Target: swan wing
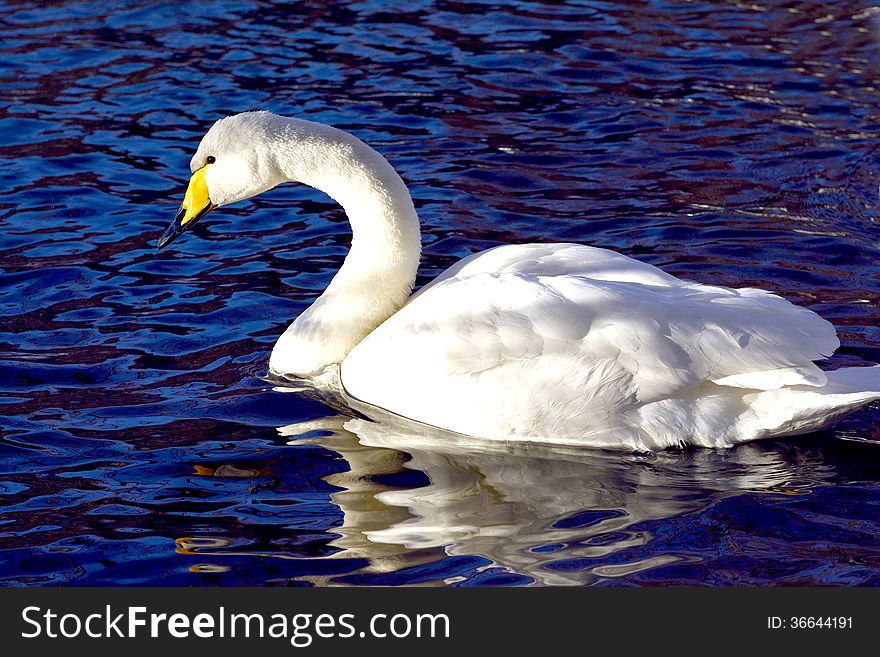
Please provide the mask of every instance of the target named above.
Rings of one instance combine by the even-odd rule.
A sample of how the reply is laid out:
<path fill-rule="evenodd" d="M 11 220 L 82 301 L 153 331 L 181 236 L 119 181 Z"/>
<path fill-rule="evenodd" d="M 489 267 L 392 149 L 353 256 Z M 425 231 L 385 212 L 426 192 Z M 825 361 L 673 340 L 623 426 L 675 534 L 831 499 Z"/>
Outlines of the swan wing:
<path fill-rule="evenodd" d="M 404 416 L 473 435 L 525 437 L 557 431 L 581 434 L 625 426 L 624 416 L 647 404 L 679 396 L 710 381 L 721 386 L 767 390 L 789 385 L 822 386 L 826 376 L 811 361 L 829 356 L 839 344 L 833 327 L 818 315 L 765 291 L 748 288 L 736 290 L 682 281 L 650 265 L 613 252 L 577 244 L 506 245 L 466 258 L 432 282 L 355 347 L 342 364 L 342 383 L 352 396 Z"/>
<path fill-rule="evenodd" d="M 550 276 L 578 275 L 603 280 L 631 281 L 657 285 L 674 284 L 680 280 L 656 267 L 613 251 L 579 244 L 558 243 L 511 245 L 500 246 L 470 255 L 449 268 L 414 295 L 411 302 L 435 286 L 451 279 L 462 279 L 483 273 L 517 273 Z"/>

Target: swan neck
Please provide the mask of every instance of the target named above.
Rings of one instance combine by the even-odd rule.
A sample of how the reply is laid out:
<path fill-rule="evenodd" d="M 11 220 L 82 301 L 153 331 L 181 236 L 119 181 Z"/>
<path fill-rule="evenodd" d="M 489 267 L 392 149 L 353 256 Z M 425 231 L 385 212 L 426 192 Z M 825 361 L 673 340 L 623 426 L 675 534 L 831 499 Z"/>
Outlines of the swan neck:
<path fill-rule="evenodd" d="M 352 228 L 351 247 L 342 266 L 319 299 L 294 322 L 279 342 L 273 354 L 295 350 L 303 352 L 282 368 L 270 361 L 271 369 L 288 373 L 309 374 L 341 361 L 363 338 L 404 304 L 410 295 L 417 271 L 421 248 L 418 218 L 409 193 L 403 181 L 383 156 L 353 136 L 328 126 L 300 122 L 294 140 L 296 147 L 280 148 L 279 167 L 287 179 L 311 186 L 327 194 L 343 207 Z"/>

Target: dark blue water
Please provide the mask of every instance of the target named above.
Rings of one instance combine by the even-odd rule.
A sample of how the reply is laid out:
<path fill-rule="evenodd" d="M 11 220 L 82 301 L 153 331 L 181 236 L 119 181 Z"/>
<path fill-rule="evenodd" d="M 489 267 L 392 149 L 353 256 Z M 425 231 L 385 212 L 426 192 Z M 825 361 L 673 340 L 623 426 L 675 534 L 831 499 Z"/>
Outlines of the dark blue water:
<path fill-rule="evenodd" d="M 287 185 L 250 202 L 219 211 L 160 254 L 154 244 L 182 200 L 191 153 L 210 124 L 222 115 L 255 108 L 327 122 L 353 132 L 385 154 L 409 183 L 423 223 L 425 252 L 420 284 L 464 255 L 502 242 L 577 241 L 616 249 L 701 282 L 769 288 L 822 314 L 837 325 L 844 345 L 836 363 L 880 362 L 878 188 L 880 181 L 880 11 L 860 2 L 786 3 L 591 2 L 219 3 L 126 2 L 2 3 L 0 12 L 0 582 L 9 585 L 443 584 L 447 585 L 880 584 L 880 406 L 869 407 L 823 434 L 717 450 L 644 455 L 544 450 L 495 450 L 420 443 L 296 393 L 277 392 L 262 378 L 273 341 L 326 285 L 347 250 L 347 226 L 341 210 L 317 192 Z"/>

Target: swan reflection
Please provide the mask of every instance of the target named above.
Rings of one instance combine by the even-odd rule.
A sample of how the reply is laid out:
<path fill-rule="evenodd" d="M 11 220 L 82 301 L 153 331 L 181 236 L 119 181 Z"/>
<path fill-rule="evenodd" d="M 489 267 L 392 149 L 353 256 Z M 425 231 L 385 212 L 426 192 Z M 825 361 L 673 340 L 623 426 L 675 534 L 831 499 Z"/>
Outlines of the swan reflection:
<path fill-rule="evenodd" d="M 350 471 L 329 475 L 325 480 L 341 489 L 330 496 L 345 516 L 342 526 L 333 530 L 341 536 L 331 544 L 341 550 L 334 557 L 368 559 L 366 571 L 387 572 L 456 555 L 480 556 L 495 566 L 544 585 L 579 585 L 694 558 L 672 553 L 635 561 L 615 561 L 614 554 L 649 543 L 654 538 L 643 523 L 703 511 L 723 498 L 744 493 L 802 494 L 834 473 L 816 452 L 788 450 L 784 444 L 743 445 L 731 450 L 707 450 L 637 455 L 525 443 L 490 443 L 391 418 L 375 421 L 341 415 L 278 429 L 293 444 L 312 441 L 340 454 L 349 463 Z M 428 485 L 396 486 L 380 483 L 390 475 L 410 470 L 425 473 Z M 303 436 L 319 429 L 331 435 L 319 438 Z"/>

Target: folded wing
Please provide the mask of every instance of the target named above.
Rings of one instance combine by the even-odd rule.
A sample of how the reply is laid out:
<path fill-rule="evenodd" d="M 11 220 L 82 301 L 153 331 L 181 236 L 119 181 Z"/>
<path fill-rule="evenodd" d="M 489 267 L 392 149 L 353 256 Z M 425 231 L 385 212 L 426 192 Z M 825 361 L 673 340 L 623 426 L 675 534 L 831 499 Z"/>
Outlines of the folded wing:
<path fill-rule="evenodd" d="M 623 428 L 625 416 L 642 405 L 682 395 L 707 382 L 730 387 L 767 390 L 793 385 L 822 386 L 827 378 L 812 361 L 829 356 L 839 345 L 833 326 L 814 313 L 767 292 L 749 288 L 736 290 L 684 282 L 650 265 L 607 250 L 568 243 L 502 246 L 464 259 L 426 287 L 357 346 L 342 364 L 342 381 L 350 395 L 407 417 L 468 434 L 489 437 L 529 437 L 550 432 L 585 433 Z"/>

